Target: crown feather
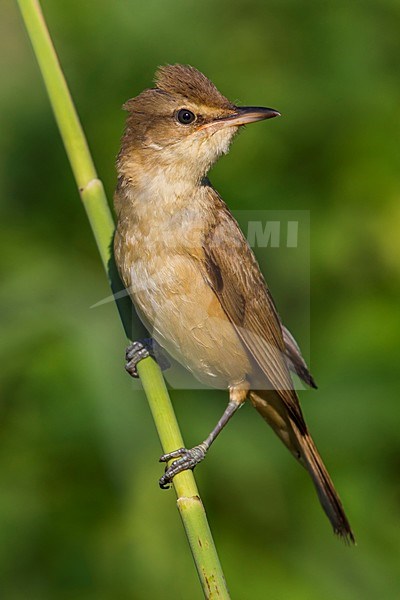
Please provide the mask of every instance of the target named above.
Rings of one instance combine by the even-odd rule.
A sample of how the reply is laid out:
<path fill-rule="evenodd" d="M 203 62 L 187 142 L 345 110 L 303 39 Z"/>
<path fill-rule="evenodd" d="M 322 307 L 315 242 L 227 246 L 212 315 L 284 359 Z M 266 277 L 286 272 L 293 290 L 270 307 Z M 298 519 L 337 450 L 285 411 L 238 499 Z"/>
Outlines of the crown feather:
<path fill-rule="evenodd" d="M 232 105 L 227 98 L 222 95 L 211 81 L 203 74 L 195 68 L 188 65 L 175 64 L 159 67 L 155 76 L 155 83 L 158 89 L 166 92 L 174 96 L 180 96 L 188 100 L 196 103 L 209 105 L 221 108 L 232 108 Z"/>

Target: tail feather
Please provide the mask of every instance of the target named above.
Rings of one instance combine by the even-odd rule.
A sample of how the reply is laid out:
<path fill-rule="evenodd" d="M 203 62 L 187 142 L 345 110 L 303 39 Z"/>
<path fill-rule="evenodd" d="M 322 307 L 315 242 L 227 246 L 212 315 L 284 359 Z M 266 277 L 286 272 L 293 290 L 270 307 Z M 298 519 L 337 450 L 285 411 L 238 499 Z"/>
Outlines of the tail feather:
<path fill-rule="evenodd" d="M 302 433 L 291 419 L 277 392 L 269 391 L 250 391 L 250 399 L 254 406 L 301 464 L 306 467 L 314 483 L 321 505 L 330 521 L 335 533 L 349 543 L 355 543 L 355 539 L 341 502 L 326 468 L 312 439 L 308 432 Z"/>
<path fill-rule="evenodd" d="M 355 543 L 355 539 L 341 502 L 328 472 L 310 435 L 309 434 L 303 435 L 297 431 L 294 423 L 293 428 L 299 444 L 301 454 L 306 467 L 311 476 L 314 484 L 321 504 L 332 525 L 335 533 L 341 537 L 347 542 Z"/>

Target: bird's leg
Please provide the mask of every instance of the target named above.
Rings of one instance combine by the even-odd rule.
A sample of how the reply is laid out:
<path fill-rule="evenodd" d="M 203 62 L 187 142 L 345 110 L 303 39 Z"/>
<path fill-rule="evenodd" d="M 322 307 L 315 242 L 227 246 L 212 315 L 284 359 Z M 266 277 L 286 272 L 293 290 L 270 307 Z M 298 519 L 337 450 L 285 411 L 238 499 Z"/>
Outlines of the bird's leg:
<path fill-rule="evenodd" d="M 160 457 L 160 462 L 167 462 L 172 459 L 175 459 L 170 466 L 166 468 L 164 475 L 159 479 L 159 484 L 162 489 L 168 489 L 170 483 L 171 483 L 174 476 L 183 471 L 189 469 L 194 469 L 195 466 L 204 459 L 208 449 L 230 419 L 241 405 L 243 401 L 235 399 L 230 400 L 222 416 L 215 427 L 207 438 L 200 444 L 190 449 L 182 448 L 166 454 Z"/>
<path fill-rule="evenodd" d="M 170 367 L 170 363 L 166 357 L 160 353 L 160 346 L 151 338 L 147 338 L 139 340 L 133 342 L 127 347 L 125 356 L 126 360 L 125 369 L 133 378 L 138 378 L 137 365 L 141 360 L 150 356 L 156 361 L 162 370 L 166 370 Z"/>

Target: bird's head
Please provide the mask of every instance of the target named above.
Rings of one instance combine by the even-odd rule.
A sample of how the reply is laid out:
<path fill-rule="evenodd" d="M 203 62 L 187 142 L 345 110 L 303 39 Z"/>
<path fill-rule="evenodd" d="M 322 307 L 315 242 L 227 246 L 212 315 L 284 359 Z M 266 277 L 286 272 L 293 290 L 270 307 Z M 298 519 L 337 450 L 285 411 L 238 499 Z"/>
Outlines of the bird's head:
<path fill-rule="evenodd" d="M 123 106 L 129 113 L 118 163 L 120 168 L 125 164 L 126 168 L 133 160 L 146 168 L 146 163 L 153 168 L 157 167 L 165 170 L 174 169 L 182 175 L 199 179 L 204 176 L 220 155 L 226 153 L 234 136 L 240 127 L 246 124 L 278 116 L 279 112 L 271 108 L 253 107 L 239 107 L 233 104 L 219 92 L 211 81 L 196 69 L 190 66 L 176 64 L 160 67 L 155 76 L 155 88 L 146 90 L 136 97 L 127 101 Z"/>

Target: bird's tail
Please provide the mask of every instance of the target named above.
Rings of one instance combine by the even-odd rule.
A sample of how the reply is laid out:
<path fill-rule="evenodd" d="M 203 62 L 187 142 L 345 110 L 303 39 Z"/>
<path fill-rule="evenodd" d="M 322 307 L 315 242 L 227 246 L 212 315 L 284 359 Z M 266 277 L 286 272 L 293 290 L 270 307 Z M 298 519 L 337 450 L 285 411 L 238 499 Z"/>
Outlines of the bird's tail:
<path fill-rule="evenodd" d="M 301 454 L 305 465 L 312 478 L 321 504 L 332 525 L 335 533 L 342 537 L 348 542 L 355 542 L 354 536 L 340 500 L 329 474 L 309 433 L 303 435 L 297 432 L 295 434 L 298 439 Z"/>
<path fill-rule="evenodd" d="M 279 437 L 299 461 L 308 471 L 313 481 L 321 504 L 332 525 L 334 532 L 348 542 L 355 543 L 354 536 L 340 500 L 329 474 L 311 437 L 307 431 L 303 434 L 287 413 L 277 393 L 272 391 L 262 392 L 250 392 L 250 399 L 257 410 L 271 426 Z"/>

